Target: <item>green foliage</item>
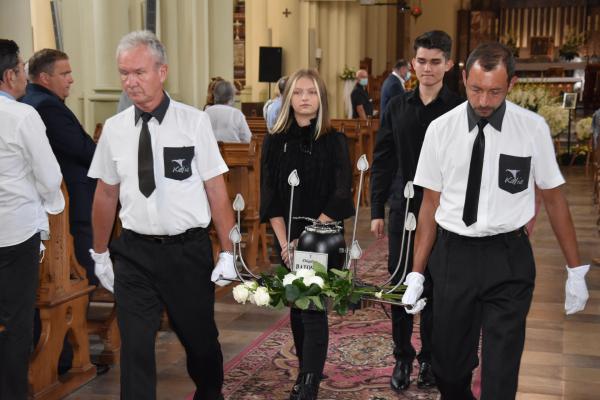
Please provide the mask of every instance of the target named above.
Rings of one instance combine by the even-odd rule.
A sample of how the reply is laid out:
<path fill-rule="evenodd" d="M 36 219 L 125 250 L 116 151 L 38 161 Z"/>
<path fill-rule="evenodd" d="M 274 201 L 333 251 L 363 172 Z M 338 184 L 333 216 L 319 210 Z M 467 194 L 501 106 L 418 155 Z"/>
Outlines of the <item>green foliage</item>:
<path fill-rule="evenodd" d="M 354 80 L 356 77 L 356 70 L 352 68 L 345 66 L 343 71 L 339 77 L 343 80 Z"/>
<path fill-rule="evenodd" d="M 351 270 L 329 269 L 315 261 L 312 270 L 303 270 L 291 272 L 282 266 L 278 266 L 272 274 L 262 274 L 257 282 L 250 281 L 236 286 L 233 291 L 234 298 L 241 303 L 249 302 L 259 305 L 266 305 L 279 308 L 285 305 L 295 307 L 304 310 L 311 309 L 323 311 L 330 308 L 342 315 L 346 314 L 350 308 L 358 304 L 362 299 L 377 298 L 395 301 L 399 301 L 405 288 L 404 286 L 400 286 L 389 294 L 390 287 L 381 288 L 373 286 L 355 284 Z M 268 304 L 264 299 L 257 301 L 254 295 L 265 288 L 269 295 Z"/>

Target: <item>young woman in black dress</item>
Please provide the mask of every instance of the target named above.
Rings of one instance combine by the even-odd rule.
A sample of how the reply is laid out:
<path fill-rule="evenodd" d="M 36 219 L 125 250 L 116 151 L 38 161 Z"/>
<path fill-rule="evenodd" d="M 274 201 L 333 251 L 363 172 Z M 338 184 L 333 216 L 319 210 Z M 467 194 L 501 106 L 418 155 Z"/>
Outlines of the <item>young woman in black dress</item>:
<path fill-rule="evenodd" d="M 263 143 L 261 165 L 261 198 L 260 213 L 262 222 L 270 221 L 280 248 L 282 261 L 289 267 L 287 233 L 290 197 L 289 174 L 296 168 L 301 182 L 294 190 L 292 217 L 310 217 L 324 222 L 341 221 L 355 214 L 351 192 L 352 178 L 351 164 L 345 135 L 331 128 L 330 123 L 326 87 L 316 70 L 302 69 L 293 74 L 288 80 L 283 96 L 282 108 L 271 133 L 266 135 Z M 299 362 L 299 374 L 290 396 L 290 400 L 309 400 L 316 399 L 327 353 L 328 341 L 328 324 L 326 312 L 292 308 L 290 316 L 295 347 Z M 293 219 L 290 230 L 290 241 L 297 239 L 309 222 Z"/>

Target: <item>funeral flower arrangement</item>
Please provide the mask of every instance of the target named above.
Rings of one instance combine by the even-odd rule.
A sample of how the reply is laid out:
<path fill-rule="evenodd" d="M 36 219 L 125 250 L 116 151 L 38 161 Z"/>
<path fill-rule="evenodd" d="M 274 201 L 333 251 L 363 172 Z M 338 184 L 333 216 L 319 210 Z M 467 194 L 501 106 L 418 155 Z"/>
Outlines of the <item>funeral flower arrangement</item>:
<path fill-rule="evenodd" d="M 244 304 L 248 302 L 260 306 L 280 308 L 286 306 L 296 307 L 303 310 L 310 309 L 325 310 L 329 307 L 342 316 L 351 308 L 362 300 L 370 298 L 394 301 L 400 301 L 406 286 L 401 285 L 390 293 L 390 287 L 378 287 L 356 283 L 350 270 L 328 269 L 315 261 L 312 269 L 303 269 L 292 272 L 282 266 L 277 267 L 273 274 L 262 274 L 258 280 L 248 280 L 233 288 L 233 296 L 236 301 Z"/>
<path fill-rule="evenodd" d="M 556 137 L 563 133 L 567 131 L 568 127 L 569 119 L 569 110 L 562 107 L 558 105 L 544 105 L 538 110 L 538 114 L 542 116 L 546 121 L 550 129 L 552 137 Z"/>
<path fill-rule="evenodd" d="M 585 141 L 589 139 L 592 135 L 592 117 L 586 117 L 578 121 L 575 127 L 576 136 L 579 141 Z"/>
<path fill-rule="evenodd" d="M 354 80 L 356 77 L 356 70 L 353 69 L 346 66 L 345 65 L 344 69 L 340 75 L 339 74 L 340 79 L 345 80 Z"/>
<path fill-rule="evenodd" d="M 567 27 L 565 36 L 565 40 L 559 48 L 559 56 L 569 61 L 579 56 L 579 51 L 581 47 L 585 44 L 586 40 L 586 33 L 584 32 L 575 33 L 575 31 L 569 27 Z"/>
<path fill-rule="evenodd" d="M 545 86 L 541 85 L 521 84 L 522 85 L 517 84 L 509 93 L 507 97 L 508 100 L 522 107 L 534 112 L 538 112 L 538 110 L 544 106 L 554 105 L 558 105 L 559 101 L 558 97 L 554 96 Z"/>

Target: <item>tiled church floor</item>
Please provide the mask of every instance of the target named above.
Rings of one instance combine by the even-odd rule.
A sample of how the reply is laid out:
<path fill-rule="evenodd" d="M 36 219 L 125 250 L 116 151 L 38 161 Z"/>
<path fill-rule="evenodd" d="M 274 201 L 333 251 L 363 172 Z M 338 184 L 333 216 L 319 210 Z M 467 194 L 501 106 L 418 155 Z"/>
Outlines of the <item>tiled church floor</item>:
<path fill-rule="evenodd" d="M 573 316 L 565 316 L 563 311 L 565 271 L 564 260 L 550 227 L 545 211 L 541 211 L 532 238 L 532 242 L 537 263 L 537 277 L 533 303 L 528 318 L 527 339 L 520 372 L 519 400 L 599 399 L 600 392 L 600 267 L 593 267 L 588 275 L 588 286 L 590 290 L 590 299 L 585 310 Z M 217 302 L 215 310 L 225 362 L 232 359 L 267 328 L 284 316 L 286 312 L 264 309 L 249 305 L 237 305 L 230 295 L 224 295 Z M 596 224 L 597 214 L 591 202 L 591 183 L 581 167 L 572 167 L 563 171 L 568 182 L 566 190 L 577 231 L 582 260 L 589 262 L 590 258 L 600 256 L 600 241 Z M 181 400 L 195 389 L 187 375 L 183 350 L 174 334 L 169 332 L 160 332 L 157 342 L 158 400 Z M 71 400 L 119 400 L 119 369 L 115 366 L 106 374 L 97 378 L 67 398 Z M 363 250 L 374 240 L 369 231 L 369 209 L 361 209 L 357 235 Z"/>

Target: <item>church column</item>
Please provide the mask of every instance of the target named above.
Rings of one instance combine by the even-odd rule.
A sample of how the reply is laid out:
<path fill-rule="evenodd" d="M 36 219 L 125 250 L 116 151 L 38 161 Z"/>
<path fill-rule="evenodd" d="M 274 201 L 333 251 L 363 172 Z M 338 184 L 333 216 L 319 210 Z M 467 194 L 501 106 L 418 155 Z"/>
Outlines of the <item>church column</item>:
<path fill-rule="evenodd" d="M 31 10 L 31 23 L 33 34 L 33 41 L 34 51 L 40 50 L 46 48 L 56 48 L 56 44 L 53 26 L 52 12 L 51 7 L 50 0 L 30 0 Z"/>
<path fill-rule="evenodd" d="M 233 82 L 233 0 L 221 0 L 217 2 L 213 1 L 209 1 L 210 57 L 210 77 L 220 76 L 227 80 Z"/>
<path fill-rule="evenodd" d="M 140 0 L 121 1 L 117 0 L 63 0 L 59 3 L 63 34 L 64 50 L 69 56 L 75 82 L 66 103 L 75 113 L 88 133 L 93 134 L 96 122 L 102 123 L 116 112 L 116 107 L 121 89 L 115 56 L 116 46 L 121 36 L 130 30 L 130 22 L 131 10 L 136 10 L 138 19 L 141 15 Z M 131 7 L 137 3 L 139 7 Z"/>
<path fill-rule="evenodd" d="M 317 29 L 317 40 L 323 52 L 323 58 L 321 64 L 321 74 L 328 87 L 331 116 L 339 118 L 345 117 L 344 108 L 344 82 L 339 77 L 345 66 L 358 69 L 361 52 L 361 38 L 363 34 L 363 29 L 360 18 L 360 6 L 356 3 L 336 3 L 315 3 L 315 12 L 318 16 Z"/>
<path fill-rule="evenodd" d="M 298 0 L 281 0 L 270 6 L 268 16 L 272 30 L 272 46 L 283 47 L 282 74 L 287 76 L 300 68 L 306 68 L 308 65 L 308 29 L 300 27 L 300 21 L 302 16 L 301 7 L 301 2 Z"/>
<path fill-rule="evenodd" d="M 242 96 L 242 101 L 256 101 L 265 100 L 268 94 L 268 88 L 267 84 L 258 82 L 259 60 L 259 46 L 271 46 L 271 30 L 268 25 L 267 14 L 268 16 L 267 0 L 247 0 L 245 9 L 246 15 L 246 40 L 245 44 L 246 48 L 245 52 L 246 56 L 246 80 L 247 84 Z"/>

